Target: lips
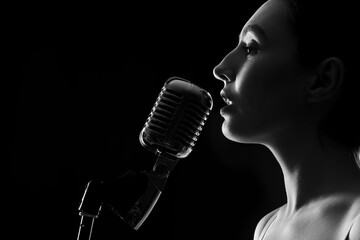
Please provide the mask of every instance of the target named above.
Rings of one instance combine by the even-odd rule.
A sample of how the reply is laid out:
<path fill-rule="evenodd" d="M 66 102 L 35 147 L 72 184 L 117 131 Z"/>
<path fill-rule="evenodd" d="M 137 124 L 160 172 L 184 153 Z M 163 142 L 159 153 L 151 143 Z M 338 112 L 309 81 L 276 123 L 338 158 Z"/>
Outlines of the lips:
<path fill-rule="evenodd" d="M 226 106 L 224 106 L 224 107 L 220 109 L 220 114 L 225 117 L 226 116 L 230 114 L 230 113 L 234 111 L 233 102 L 229 96 L 229 94 L 228 96 L 226 92 L 223 88 L 223 90 L 221 90 L 220 95 L 226 104 Z"/>
<path fill-rule="evenodd" d="M 223 98 L 224 102 L 228 105 L 231 105 L 232 103 L 232 102 L 227 96 L 223 90 L 220 92 L 220 96 Z"/>

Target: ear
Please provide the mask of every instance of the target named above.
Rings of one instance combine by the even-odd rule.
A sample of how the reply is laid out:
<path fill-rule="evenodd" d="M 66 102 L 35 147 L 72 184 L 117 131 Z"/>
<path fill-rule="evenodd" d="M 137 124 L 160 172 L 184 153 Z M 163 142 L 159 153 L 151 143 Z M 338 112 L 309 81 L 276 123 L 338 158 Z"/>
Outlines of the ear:
<path fill-rule="evenodd" d="M 317 68 L 317 73 L 311 81 L 308 91 L 308 101 L 314 103 L 324 101 L 329 99 L 338 93 L 343 81 L 345 68 L 343 62 L 339 58 L 335 57 L 331 57 L 326 59 L 319 64 Z"/>

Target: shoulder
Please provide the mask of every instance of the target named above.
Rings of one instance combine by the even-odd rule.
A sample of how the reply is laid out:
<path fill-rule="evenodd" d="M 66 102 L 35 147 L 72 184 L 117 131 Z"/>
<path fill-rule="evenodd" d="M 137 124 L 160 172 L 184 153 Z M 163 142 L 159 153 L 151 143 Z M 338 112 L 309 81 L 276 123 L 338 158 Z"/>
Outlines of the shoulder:
<path fill-rule="evenodd" d="M 349 233 L 349 240 L 359 240 L 360 238 L 360 211 L 359 213 L 354 220 L 352 227 Z"/>
<path fill-rule="evenodd" d="M 254 240 L 260 240 L 261 235 L 264 230 L 264 228 L 271 222 L 269 222 L 276 214 L 281 207 L 278 208 L 265 215 L 258 223 L 255 229 L 254 238 Z"/>
<path fill-rule="evenodd" d="M 355 202 L 354 211 L 356 215 L 355 216 L 353 220 L 353 221 L 349 234 L 349 240 L 359 240 L 360 238 L 360 196 Z"/>

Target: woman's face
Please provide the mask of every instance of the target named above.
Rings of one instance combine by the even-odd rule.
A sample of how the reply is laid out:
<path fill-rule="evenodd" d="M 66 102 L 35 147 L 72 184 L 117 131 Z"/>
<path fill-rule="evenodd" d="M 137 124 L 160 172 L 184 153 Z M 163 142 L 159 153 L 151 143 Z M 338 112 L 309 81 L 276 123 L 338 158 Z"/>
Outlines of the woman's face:
<path fill-rule="evenodd" d="M 224 120 L 222 128 L 223 134 L 228 138 L 237 142 L 258 143 L 263 143 L 280 134 L 286 132 L 291 128 L 295 129 L 304 117 L 308 73 L 298 62 L 296 55 L 296 39 L 291 30 L 289 19 L 290 9 L 283 0 L 269 0 L 259 8 L 243 27 L 239 37 L 239 44 L 229 53 L 225 57 L 218 66 L 214 68 L 214 76 L 223 81 L 224 85 L 220 95 L 229 103 L 220 110 Z"/>

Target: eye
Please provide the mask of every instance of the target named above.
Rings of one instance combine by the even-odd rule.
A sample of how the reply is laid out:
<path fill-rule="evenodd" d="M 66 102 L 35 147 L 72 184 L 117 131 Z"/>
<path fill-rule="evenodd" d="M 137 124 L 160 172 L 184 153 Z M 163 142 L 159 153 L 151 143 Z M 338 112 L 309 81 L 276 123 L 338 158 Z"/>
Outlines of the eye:
<path fill-rule="evenodd" d="M 242 42 L 241 44 L 241 48 L 245 51 L 246 56 L 250 57 L 251 56 L 257 55 L 260 51 L 260 48 L 258 43 L 254 41 L 250 41 L 249 43 Z"/>

